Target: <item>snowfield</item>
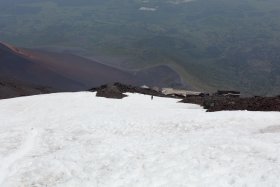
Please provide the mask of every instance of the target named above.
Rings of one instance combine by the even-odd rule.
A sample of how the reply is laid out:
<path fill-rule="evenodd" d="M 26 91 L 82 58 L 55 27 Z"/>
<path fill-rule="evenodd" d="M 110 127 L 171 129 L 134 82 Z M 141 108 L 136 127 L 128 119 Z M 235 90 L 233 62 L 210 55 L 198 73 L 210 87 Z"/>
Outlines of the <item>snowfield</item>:
<path fill-rule="evenodd" d="M 206 113 L 202 108 L 196 105 L 179 103 L 174 99 L 154 97 L 152 101 L 150 96 L 135 94 L 121 100 L 98 98 L 92 93 L 86 92 L 78 93 L 64 93 L 25 97 L 0 101 L 0 187 L 48 187 L 65 186 L 70 187 L 137 186 L 145 187 L 158 186 L 175 187 L 179 186 L 212 187 L 240 186 L 265 187 L 280 186 L 280 112 L 249 112 L 245 111 Z"/>

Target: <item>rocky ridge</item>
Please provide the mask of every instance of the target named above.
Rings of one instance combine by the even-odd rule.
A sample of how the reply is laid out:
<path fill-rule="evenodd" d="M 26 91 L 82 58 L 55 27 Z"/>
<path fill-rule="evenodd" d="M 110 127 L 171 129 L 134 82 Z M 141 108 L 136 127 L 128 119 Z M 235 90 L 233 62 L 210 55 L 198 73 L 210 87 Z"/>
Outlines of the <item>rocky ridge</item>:
<path fill-rule="evenodd" d="M 239 97 L 240 92 L 230 91 L 219 91 L 213 94 L 188 95 L 185 97 L 175 94 L 171 95 L 167 95 L 163 93 L 159 90 L 154 89 L 145 87 L 140 87 L 118 83 L 113 83 L 90 89 L 91 92 L 96 92 L 96 96 L 101 97 L 120 99 L 126 97 L 125 93 L 129 92 L 130 93 L 136 93 L 149 95 L 153 96 L 164 97 L 170 97 L 172 98 L 183 99 L 179 102 L 185 103 L 189 103 L 201 105 L 205 109 L 209 112 L 221 111 L 230 110 L 237 110 L 260 111 L 280 111 L 280 96 L 270 97 L 262 97 L 258 96 L 250 97 Z"/>

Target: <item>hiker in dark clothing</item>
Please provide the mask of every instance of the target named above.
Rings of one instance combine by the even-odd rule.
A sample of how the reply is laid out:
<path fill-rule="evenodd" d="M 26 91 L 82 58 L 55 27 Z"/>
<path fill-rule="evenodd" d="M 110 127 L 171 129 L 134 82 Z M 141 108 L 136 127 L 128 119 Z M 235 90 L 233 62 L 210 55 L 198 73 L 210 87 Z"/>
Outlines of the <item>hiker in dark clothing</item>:
<path fill-rule="evenodd" d="M 151 100 L 153 100 L 153 95 L 151 95 Z"/>

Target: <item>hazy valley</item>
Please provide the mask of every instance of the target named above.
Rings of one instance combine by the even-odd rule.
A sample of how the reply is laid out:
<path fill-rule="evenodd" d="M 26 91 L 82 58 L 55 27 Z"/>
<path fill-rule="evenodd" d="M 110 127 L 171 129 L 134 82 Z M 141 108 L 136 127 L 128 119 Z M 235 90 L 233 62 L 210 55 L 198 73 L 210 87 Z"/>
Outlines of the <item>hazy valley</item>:
<path fill-rule="evenodd" d="M 47 0 L 16 0 L 10 1 L 0 0 L 0 40 L 4 41 L 19 47 L 38 49 L 57 49 L 89 58 L 100 59 L 102 62 L 121 69 L 134 70 L 161 64 L 167 64 L 180 74 L 186 85 L 191 86 L 193 90 L 214 91 L 218 89 L 230 89 L 239 90 L 246 94 L 257 95 L 274 95 L 280 93 L 280 65 L 279 60 L 280 34 L 280 2 L 275 0 L 238 0 L 234 1 L 222 0 L 200 0 L 190 1 L 168 0 L 164 1 L 158 0 L 143 1 L 139 0 L 110 0 L 106 1 L 96 0 L 82 0 L 78 2 L 73 0 Z"/>

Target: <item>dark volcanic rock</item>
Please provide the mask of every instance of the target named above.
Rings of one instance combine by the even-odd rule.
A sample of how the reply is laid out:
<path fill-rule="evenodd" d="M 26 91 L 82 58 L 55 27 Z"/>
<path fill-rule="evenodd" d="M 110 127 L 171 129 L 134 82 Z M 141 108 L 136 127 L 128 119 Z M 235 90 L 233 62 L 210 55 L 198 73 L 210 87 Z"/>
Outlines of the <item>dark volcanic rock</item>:
<path fill-rule="evenodd" d="M 215 96 L 219 96 L 232 97 L 240 97 L 240 92 L 238 91 L 231 91 L 219 90 L 215 93 L 214 94 Z"/>
<path fill-rule="evenodd" d="M 97 92 L 96 96 L 110 98 L 115 98 L 120 99 L 126 96 L 124 93 L 128 93 L 126 92 L 132 93 L 136 93 L 150 95 L 162 97 L 166 97 L 165 95 L 158 91 L 148 88 L 143 88 L 129 85 L 125 85 L 120 83 L 113 83 L 115 84 L 111 84 L 103 85 L 99 87 L 90 89 L 89 91 L 93 92 Z"/>
<path fill-rule="evenodd" d="M 210 96 L 208 97 L 191 97 L 183 99 L 181 102 L 198 104 L 204 107 L 209 112 L 219 111 L 232 110 L 238 110 L 259 111 L 280 111 L 280 98 L 279 96 L 275 97 L 255 97 L 245 98 L 225 97 Z"/>
<path fill-rule="evenodd" d="M 272 97 L 255 97 L 245 98 L 233 97 L 226 95 L 219 96 L 215 95 L 210 96 L 207 94 L 202 94 L 200 95 L 194 95 L 185 97 L 181 102 L 185 103 L 189 103 L 196 104 L 203 106 L 209 112 L 229 110 L 238 110 L 259 111 L 280 111 L 280 96 Z M 137 87 L 129 85 L 125 85 L 120 83 L 113 83 L 115 84 L 110 84 L 91 89 L 88 91 L 96 92 L 98 97 L 115 98 L 120 99 L 127 96 L 123 93 L 136 93 L 149 95 L 154 96 L 162 97 L 181 98 L 177 96 L 173 96 L 165 95 L 161 92 L 148 88 Z M 237 94 L 240 92 L 236 92 Z"/>
<path fill-rule="evenodd" d="M 111 85 L 113 86 L 108 86 L 101 88 L 103 89 L 98 89 L 96 95 L 98 97 L 112 98 L 117 99 L 121 99 L 127 96 L 128 95 L 123 94 L 117 86 Z"/>
<path fill-rule="evenodd" d="M 239 110 L 258 111 L 280 111 L 280 97 L 252 97 L 250 98 L 232 98 L 216 99 L 212 100 L 213 104 L 208 108 L 207 107 L 208 111 L 212 111 L 231 110 Z"/>
<path fill-rule="evenodd" d="M 187 96 L 189 97 L 185 97 L 182 101 L 179 101 L 185 103 L 190 103 L 199 105 L 203 106 L 205 101 L 207 97 L 208 96 Z"/>

